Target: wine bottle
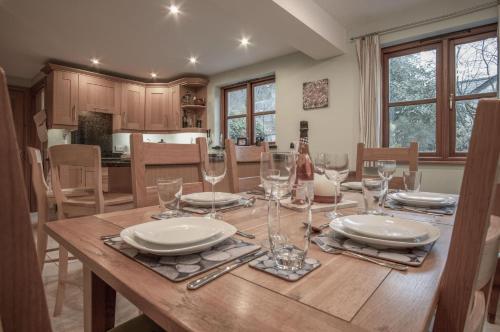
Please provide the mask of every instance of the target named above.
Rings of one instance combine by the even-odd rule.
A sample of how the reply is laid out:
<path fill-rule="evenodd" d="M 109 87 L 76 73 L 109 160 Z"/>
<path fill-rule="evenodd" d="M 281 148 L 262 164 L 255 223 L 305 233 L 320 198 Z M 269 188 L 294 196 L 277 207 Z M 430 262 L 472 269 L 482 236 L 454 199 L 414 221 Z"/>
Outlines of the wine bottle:
<path fill-rule="evenodd" d="M 308 131 L 308 121 L 300 121 L 300 138 L 297 152 L 296 171 L 295 184 L 302 184 L 308 187 L 308 191 L 311 198 L 312 198 L 314 190 L 314 166 L 309 152 Z M 305 197 L 298 197 L 296 192 L 292 190 L 292 195 L 291 199 L 293 204 L 303 204 Z"/>

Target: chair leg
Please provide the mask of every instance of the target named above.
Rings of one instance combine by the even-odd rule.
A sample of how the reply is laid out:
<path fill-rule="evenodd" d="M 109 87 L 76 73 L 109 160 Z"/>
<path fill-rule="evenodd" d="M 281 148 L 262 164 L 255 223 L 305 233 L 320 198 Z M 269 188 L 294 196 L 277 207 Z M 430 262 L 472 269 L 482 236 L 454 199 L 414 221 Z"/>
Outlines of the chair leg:
<path fill-rule="evenodd" d="M 500 285 L 499 281 L 500 277 L 500 265 L 497 261 L 497 265 L 494 278 L 493 279 L 493 284 L 491 288 L 490 295 L 490 297 L 488 307 L 488 312 L 487 319 L 489 323 L 494 324 L 496 319 L 496 315 L 498 304 L 500 292 Z"/>
<path fill-rule="evenodd" d="M 43 268 L 44 266 L 47 247 L 48 236 L 44 228 L 45 223 L 48 221 L 48 207 L 47 202 L 41 201 L 38 205 L 38 212 L 37 235 L 37 255 L 40 271 L 43 272 Z"/>
<path fill-rule="evenodd" d="M 64 297 L 68 272 L 68 251 L 64 247 L 60 245 L 59 247 L 58 280 L 58 285 L 55 304 L 54 316 L 58 316 L 62 311 L 64 301 Z"/>

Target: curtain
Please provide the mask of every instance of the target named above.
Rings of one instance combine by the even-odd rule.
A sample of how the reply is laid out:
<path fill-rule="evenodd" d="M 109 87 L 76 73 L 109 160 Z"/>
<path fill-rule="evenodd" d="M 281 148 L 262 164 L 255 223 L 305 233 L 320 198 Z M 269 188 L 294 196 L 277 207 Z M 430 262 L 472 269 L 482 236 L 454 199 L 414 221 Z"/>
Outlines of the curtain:
<path fill-rule="evenodd" d="M 381 55 L 380 44 L 378 35 L 371 35 L 356 40 L 356 47 L 360 76 L 360 83 L 361 87 L 360 92 L 359 111 L 360 141 L 364 143 L 366 147 L 380 147 L 381 143 L 381 102 L 382 98 L 381 93 Z"/>

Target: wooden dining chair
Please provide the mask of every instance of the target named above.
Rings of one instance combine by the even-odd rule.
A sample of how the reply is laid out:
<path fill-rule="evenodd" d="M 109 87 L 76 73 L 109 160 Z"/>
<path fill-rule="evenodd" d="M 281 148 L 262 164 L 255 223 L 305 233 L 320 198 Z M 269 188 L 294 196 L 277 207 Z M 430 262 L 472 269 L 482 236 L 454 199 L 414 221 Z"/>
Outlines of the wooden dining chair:
<path fill-rule="evenodd" d="M 53 146 L 49 148 L 49 157 L 52 175 L 52 186 L 57 206 L 58 219 L 62 219 L 78 217 L 134 208 L 132 195 L 127 193 L 111 193 L 103 194 L 100 150 L 99 146 L 71 144 Z M 94 172 L 93 186 L 85 189 L 94 191 L 91 195 L 74 198 L 66 196 L 61 184 L 60 172 L 62 167 L 72 166 L 92 168 Z M 68 260 L 68 252 L 64 247 L 60 246 L 58 263 L 59 273 L 59 279 L 54 312 L 54 316 L 61 314 L 64 298 L 65 286 L 68 282 L 67 278 Z"/>
<path fill-rule="evenodd" d="M 418 171 L 418 142 L 411 142 L 409 148 L 366 148 L 364 143 L 358 143 L 357 148 L 357 152 L 356 169 L 355 180 L 360 182 L 364 175 L 365 165 L 366 164 L 373 167 L 376 161 L 381 160 L 394 160 L 398 163 L 403 162 L 409 164 L 409 171 Z M 403 182 L 402 177 L 393 177 L 389 185 L 390 188 L 397 189 L 403 189 Z"/>
<path fill-rule="evenodd" d="M 132 188 L 135 205 L 139 207 L 158 205 L 158 201 L 156 185 L 156 180 L 162 177 L 183 179 L 183 194 L 210 190 L 208 183 L 203 181 L 202 172 L 202 163 L 206 161 L 207 151 L 206 139 L 201 137 L 196 138 L 196 144 L 149 143 L 143 141 L 143 135 L 138 133 L 130 134 L 132 181 Z"/>
<path fill-rule="evenodd" d="M 225 148 L 227 159 L 227 166 L 229 185 L 231 192 L 237 193 L 254 189 L 260 184 L 260 153 L 269 151 L 269 146 L 267 142 L 262 143 L 260 146 L 236 146 L 232 140 L 226 138 L 225 143 Z"/>
<path fill-rule="evenodd" d="M 496 187 L 500 180 L 500 143 L 498 127 L 500 129 L 500 100 L 492 99 L 484 99 L 479 101 L 468 152 L 452 236 L 447 260 L 441 281 L 437 308 L 434 325 L 434 331 L 480 331 L 484 321 L 488 304 L 488 295 L 496 265 L 498 249 L 498 228 L 500 217 L 492 215 L 497 203 L 495 197 Z"/>
<path fill-rule="evenodd" d="M 0 200 L 2 204 L 0 211 L 0 226 L 2 230 L 0 234 L 0 324 L 4 332 L 25 331 L 51 331 L 51 327 L 41 275 L 39 271 L 34 240 L 32 234 L 27 194 L 25 188 L 19 149 L 16 139 L 16 135 L 4 71 L 0 67 L 0 137 L 2 144 L 0 144 Z"/>

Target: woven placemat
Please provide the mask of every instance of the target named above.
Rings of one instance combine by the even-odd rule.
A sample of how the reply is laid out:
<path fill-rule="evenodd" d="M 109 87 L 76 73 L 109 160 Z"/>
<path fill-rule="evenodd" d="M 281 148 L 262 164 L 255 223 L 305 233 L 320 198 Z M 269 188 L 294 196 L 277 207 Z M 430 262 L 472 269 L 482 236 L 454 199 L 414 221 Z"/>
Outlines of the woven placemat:
<path fill-rule="evenodd" d="M 168 279 L 175 282 L 181 281 L 202 273 L 231 261 L 256 250 L 260 249 L 260 246 L 234 238 L 229 238 L 222 242 L 200 253 L 176 256 L 165 256 L 143 253 L 131 246 L 126 244 L 119 236 L 103 240 L 105 244 L 113 248 L 137 262 L 147 267 Z"/>
<path fill-rule="evenodd" d="M 342 236 L 330 233 L 317 236 L 312 238 L 312 242 L 318 245 L 323 251 L 327 252 L 331 248 L 349 251 L 367 256 L 412 266 L 420 266 L 424 261 L 433 247 L 434 243 L 421 247 L 415 248 L 391 249 L 393 248 L 382 249 L 378 249 Z"/>

